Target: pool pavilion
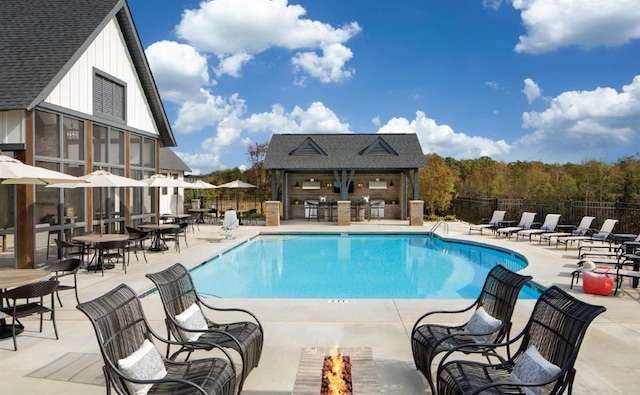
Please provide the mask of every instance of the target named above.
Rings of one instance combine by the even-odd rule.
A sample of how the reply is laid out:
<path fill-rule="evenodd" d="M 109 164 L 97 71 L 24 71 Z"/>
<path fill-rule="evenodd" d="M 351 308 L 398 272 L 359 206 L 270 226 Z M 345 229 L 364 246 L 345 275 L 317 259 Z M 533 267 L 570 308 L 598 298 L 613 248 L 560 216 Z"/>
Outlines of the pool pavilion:
<path fill-rule="evenodd" d="M 274 134 L 270 142 L 264 164 L 265 169 L 271 170 L 271 200 L 281 202 L 281 215 L 283 219 L 336 219 L 332 204 L 339 201 L 351 201 L 351 218 L 356 221 L 373 218 L 382 219 L 407 219 L 409 215 L 409 201 L 418 199 L 418 169 L 426 166 L 426 161 L 416 134 L 391 134 Z"/>
<path fill-rule="evenodd" d="M 174 147 L 176 143 L 126 0 L 106 0 L 85 2 L 71 1 L 17 0 L 3 3 L 0 18 L 2 42 L 0 49 L 0 148 L 3 154 L 17 158 L 27 164 L 80 176 L 101 168 L 117 175 L 139 179 L 159 172 L 159 148 Z M 71 189 L 47 188 L 41 185 L 1 185 L 0 236 L 3 244 L 0 254 L 0 267 L 31 268 L 41 262 L 36 256 L 36 250 L 54 248 L 54 240 L 81 229 L 94 230 L 102 216 L 107 231 L 115 232 L 122 231 L 126 225 L 155 217 L 158 205 L 156 188 L 105 188 L 102 194 L 91 188 Z"/>

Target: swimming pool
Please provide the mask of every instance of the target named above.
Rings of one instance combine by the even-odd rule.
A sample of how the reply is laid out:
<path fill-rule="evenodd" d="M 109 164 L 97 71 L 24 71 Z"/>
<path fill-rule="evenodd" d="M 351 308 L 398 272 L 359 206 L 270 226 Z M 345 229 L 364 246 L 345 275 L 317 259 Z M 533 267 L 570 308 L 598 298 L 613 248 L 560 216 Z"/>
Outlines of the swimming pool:
<path fill-rule="evenodd" d="M 288 235 L 259 236 L 215 257 L 191 271 L 197 289 L 202 295 L 229 298 L 308 298 L 353 299 L 357 298 L 436 299 L 476 298 L 490 269 L 499 263 L 515 272 L 528 265 L 522 256 L 503 250 L 469 243 L 448 241 L 427 235 L 333 234 Z M 524 298 L 537 298 L 539 291 L 526 286 L 520 296 Z"/>

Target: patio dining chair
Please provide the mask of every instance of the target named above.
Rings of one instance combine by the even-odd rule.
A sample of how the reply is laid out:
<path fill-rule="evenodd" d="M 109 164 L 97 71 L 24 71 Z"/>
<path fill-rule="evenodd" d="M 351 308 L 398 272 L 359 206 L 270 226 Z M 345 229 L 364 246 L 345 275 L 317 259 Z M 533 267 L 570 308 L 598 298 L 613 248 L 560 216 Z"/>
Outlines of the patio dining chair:
<path fill-rule="evenodd" d="M 56 289 L 56 297 L 61 307 L 63 307 L 59 294 L 60 291 L 70 290 L 74 290 L 75 296 L 77 303 L 80 303 L 77 288 L 77 273 L 82 266 L 83 262 L 80 258 L 66 258 L 43 266 L 43 270 L 53 273 L 51 280 L 55 280 L 59 281 L 60 283 Z M 65 281 L 65 283 L 60 282 L 63 278 L 69 278 L 70 276 L 73 280 L 72 284 Z"/>
<path fill-rule="evenodd" d="M 435 389 L 431 369 L 432 362 L 437 355 L 463 345 L 480 343 L 497 342 L 509 337 L 511 326 L 511 319 L 518 296 L 522 288 L 532 277 L 515 273 L 501 265 L 497 265 L 489 271 L 480 294 L 474 303 L 461 310 L 445 310 L 428 312 L 418 318 L 414 325 L 411 333 L 413 357 L 417 369 L 422 372 L 429 384 L 431 392 L 435 394 Z M 424 322 L 436 315 L 450 315 L 468 312 L 475 308 L 474 313 L 466 323 L 451 326 Z"/>
<path fill-rule="evenodd" d="M 125 284 L 121 284 L 107 293 L 91 301 L 80 304 L 76 307 L 89 318 L 93 326 L 104 363 L 103 369 L 108 395 L 114 387 L 117 394 L 137 394 L 150 392 L 154 394 L 205 394 L 234 395 L 236 379 L 234 364 L 225 349 L 218 349 L 226 358 L 219 357 L 179 362 L 164 358 L 154 346 L 154 342 L 172 344 L 179 344 L 163 338 L 152 329 L 144 313 L 140 300 L 133 290 Z M 214 344 L 208 344 L 209 347 L 216 348 Z"/>
<path fill-rule="evenodd" d="M 11 322 L 14 351 L 17 351 L 17 342 L 16 338 L 17 332 L 23 330 L 24 326 L 18 319 L 34 315 L 40 315 L 40 327 L 39 331 L 42 332 L 43 326 L 43 315 L 50 312 L 56 340 L 59 340 L 55 318 L 55 311 L 54 294 L 59 285 L 59 281 L 53 280 L 47 280 L 28 284 L 0 292 L 0 299 L 9 301 L 8 307 L 0 308 L 0 312 L 12 317 L 12 322 Z M 51 295 L 50 307 L 45 306 L 44 297 Z"/>
<path fill-rule="evenodd" d="M 223 347 L 235 350 L 241 356 L 242 368 L 239 383 L 239 393 L 243 384 L 251 370 L 258 366 L 262 352 L 264 333 L 262 325 L 254 314 L 246 310 L 238 308 L 218 308 L 210 305 L 200 298 L 195 288 L 190 274 L 184 266 L 178 263 L 162 271 L 145 275 L 155 284 L 161 298 L 165 313 L 165 320 L 169 339 L 172 335 L 180 344 L 179 349 L 171 355 L 172 360 L 180 353 L 187 352 L 187 360 L 190 354 L 197 350 L 212 350 L 211 344 L 217 344 Z M 247 321 L 228 322 L 216 321 L 204 312 L 214 312 L 219 316 L 226 312 L 230 312 L 234 316 L 241 314 L 247 316 Z M 200 316 L 204 325 L 192 326 L 191 321 L 191 316 Z M 168 344 L 166 356 L 170 354 L 170 348 Z M 191 341 L 196 335 L 198 341 Z"/>
<path fill-rule="evenodd" d="M 571 394 L 576 371 L 574 367 L 580 347 L 590 323 L 600 314 L 607 310 L 602 306 L 592 305 L 575 298 L 556 286 L 551 286 L 544 291 L 537 301 L 525 327 L 517 336 L 506 342 L 498 344 L 464 345 L 448 352 L 439 363 L 437 374 L 437 395 L 467 394 L 561 394 L 565 392 Z M 475 360 L 456 359 L 468 358 L 468 354 L 484 354 L 494 352 L 505 357 L 494 363 L 487 363 Z M 510 353 L 512 346 L 516 350 Z"/>

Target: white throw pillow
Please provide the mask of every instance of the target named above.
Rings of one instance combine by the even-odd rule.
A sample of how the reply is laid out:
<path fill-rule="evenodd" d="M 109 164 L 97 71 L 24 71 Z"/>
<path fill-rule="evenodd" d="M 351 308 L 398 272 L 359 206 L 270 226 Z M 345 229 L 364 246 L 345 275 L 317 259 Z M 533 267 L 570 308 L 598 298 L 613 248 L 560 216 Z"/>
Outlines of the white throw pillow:
<path fill-rule="evenodd" d="M 176 322 L 181 326 L 189 329 L 200 330 L 204 331 L 208 329 L 208 326 L 205 318 L 201 310 L 197 304 L 195 302 L 183 312 L 175 316 Z M 202 334 L 202 332 L 190 332 L 181 330 L 182 336 L 189 341 L 196 341 Z"/>
<path fill-rule="evenodd" d="M 141 347 L 125 358 L 118 360 L 118 366 L 124 374 L 130 377 L 143 380 L 158 379 L 165 377 L 167 373 L 161 356 L 153 344 L 146 338 Z M 138 395 L 144 395 L 150 390 L 153 384 L 139 384 L 126 381 L 126 385 L 133 394 Z"/>
<path fill-rule="evenodd" d="M 531 383 L 547 381 L 560 372 L 561 368 L 553 364 L 545 359 L 534 346 L 530 346 L 514 366 L 509 378 L 516 383 Z M 552 384 L 546 386 L 526 387 L 521 388 L 528 395 L 538 395 L 549 392 L 545 390 L 547 386 L 551 386 Z"/>
<path fill-rule="evenodd" d="M 502 322 L 488 314 L 484 308 L 481 305 L 474 313 L 465 326 L 463 332 L 472 335 L 478 333 L 488 333 L 492 332 L 502 324 Z M 485 335 L 481 336 L 474 336 L 476 343 L 486 343 L 490 336 L 491 335 Z"/>

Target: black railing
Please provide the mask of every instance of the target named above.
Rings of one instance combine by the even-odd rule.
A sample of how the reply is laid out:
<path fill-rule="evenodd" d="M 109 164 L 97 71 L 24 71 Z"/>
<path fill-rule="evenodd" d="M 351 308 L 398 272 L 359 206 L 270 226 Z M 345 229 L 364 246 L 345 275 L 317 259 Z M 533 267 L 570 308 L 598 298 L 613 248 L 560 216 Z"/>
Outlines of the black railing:
<path fill-rule="evenodd" d="M 452 201 L 450 212 L 455 215 L 458 219 L 472 223 L 478 223 L 484 218 L 490 218 L 494 210 L 503 210 L 507 211 L 505 220 L 518 220 L 523 212 L 527 211 L 537 213 L 536 221 L 543 222 L 546 215 L 552 213 L 561 214 L 560 224 L 567 224 L 578 225 L 583 216 L 595 216 L 592 227 L 598 229 L 606 219 L 618 219 L 619 222 L 613 232 L 640 234 L 640 204 L 613 202 L 579 201 L 534 201 L 523 199 L 493 199 L 458 197 Z"/>

